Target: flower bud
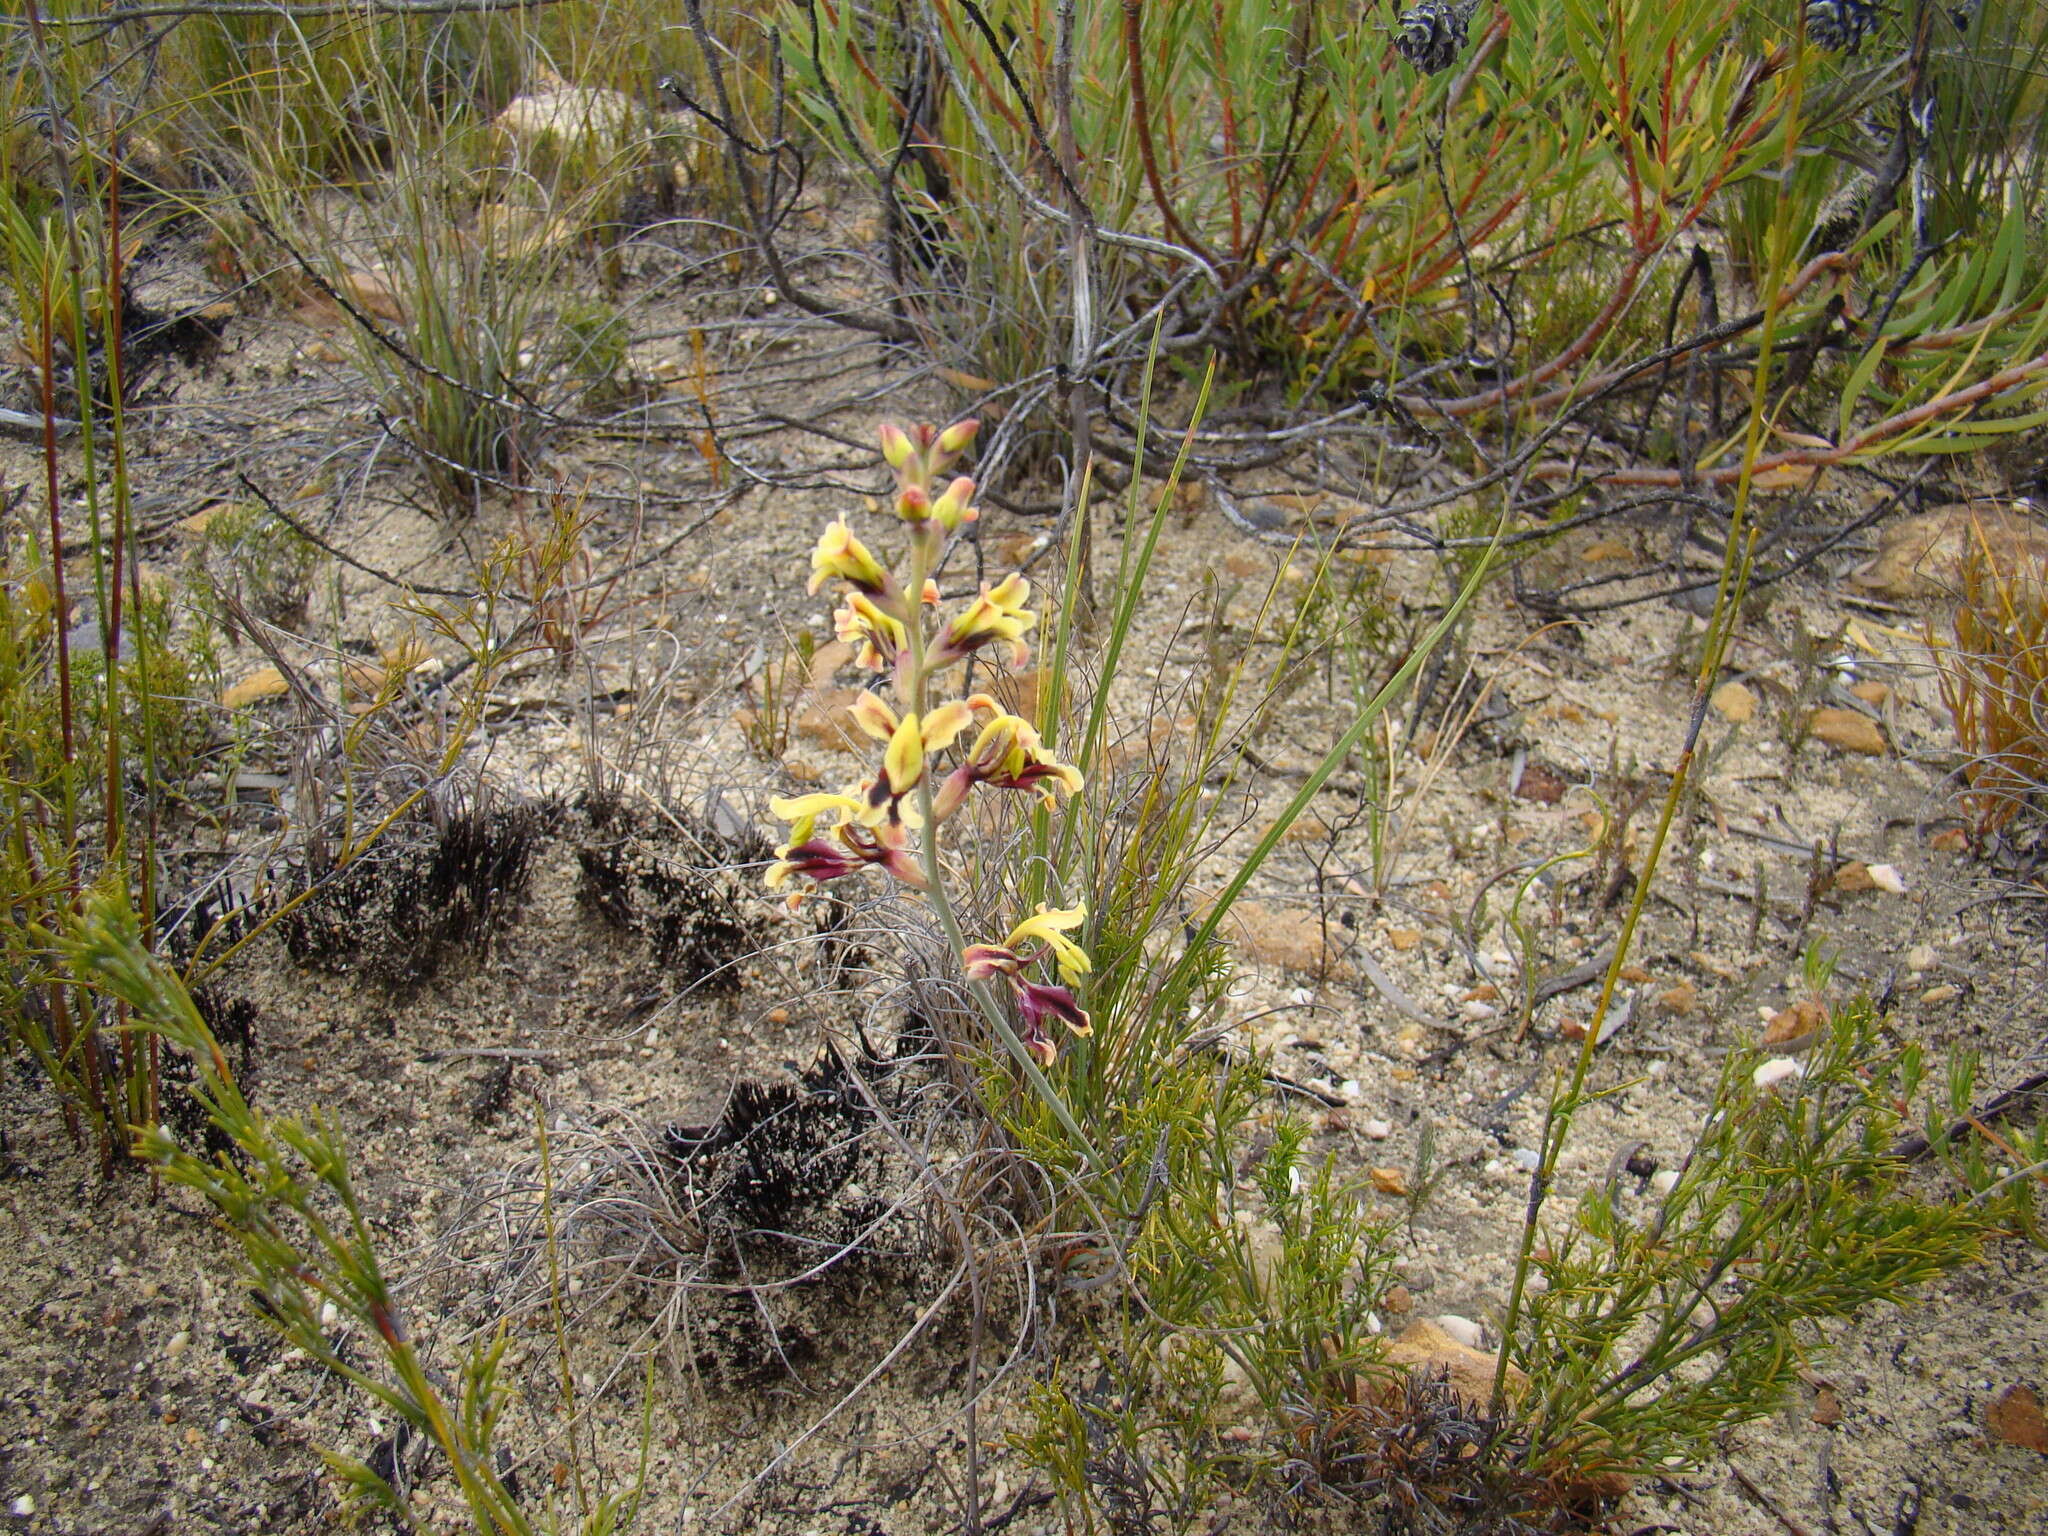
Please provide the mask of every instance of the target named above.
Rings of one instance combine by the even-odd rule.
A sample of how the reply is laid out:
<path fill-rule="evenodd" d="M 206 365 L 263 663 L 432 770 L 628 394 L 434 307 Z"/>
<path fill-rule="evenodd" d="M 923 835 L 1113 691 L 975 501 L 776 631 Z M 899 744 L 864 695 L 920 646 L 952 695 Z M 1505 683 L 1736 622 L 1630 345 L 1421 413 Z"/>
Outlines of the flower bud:
<path fill-rule="evenodd" d="M 976 487 L 973 479 L 959 476 L 953 480 L 933 506 L 932 513 L 950 533 L 955 530 L 964 522 L 975 520 L 979 511 L 970 504 Z"/>
<path fill-rule="evenodd" d="M 940 434 L 937 441 L 940 452 L 950 458 L 959 455 L 973 442 L 979 427 L 978 420 L 970 418 L 955 422 Z"/>
<path fill-rule="evenodd" d="M 930 518 L 933 510 L 930 496 L 923 487 L 913 484 L 905 487 L 899 494 L 896 507 L 898 515 L 907 522 L 922 523 Z"/>
<path fill-rule="evenodd" d="M 892 423 L 884 423 L 880 429 L 880 443 L 885 460 L 894 471 L 903 472 L 912 462 L 916 456 L 916 450 L 910 439 L 901 428 Z"/>

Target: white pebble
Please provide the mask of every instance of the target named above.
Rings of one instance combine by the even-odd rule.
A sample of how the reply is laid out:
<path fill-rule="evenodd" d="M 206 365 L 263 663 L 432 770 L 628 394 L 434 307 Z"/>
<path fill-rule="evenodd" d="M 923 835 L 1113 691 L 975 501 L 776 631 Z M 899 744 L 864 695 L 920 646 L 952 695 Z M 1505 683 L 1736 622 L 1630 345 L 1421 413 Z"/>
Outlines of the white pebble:
<path fill-rule="evenodd" d="M 1339 1092 L 1344 1098 L 1354 1101 L 1362 1097 L 1362 1086 L 1358 1079 L 1352 1078 L 1343 1081 L 1339 1086 Z"/>
<path fill-rule="evenodd" d="M 1366 1120 L 1362 1127 L 1363 1134 L 1369 1139 L 1380 1141 L 1388 1139 L 1394 1129 L 1389 1121 L 1379 1118 Z"/>
<path fill-rule="evenodd" d="M 1312 990 L 1304 987 L 1297 987 L 1290 992 L 1289 997 L 1291 1004 L 1298 1007 L 1304 1007 L 1313 1003 L 1315 995 Z"/>
<path fill-rule="evenodd" d="M 1456 1342 L 1472 1349 L 1481 1349 L 1484 1343 L 1484 1334 L 1479 1324 L 1467 1318 L 1454 1314 L 1441 1314 L 1434 1318 L 1434 1323 Z"/>
<path fill-rule="evenodd" d="M 1679 1169 L 1662 1169 L 1652 1175 L 1649 1184 L 1651 1191 L 1660 1198 L 1668 1196 L 1677 1186 L 1680 1178 Z"/>
<path fill-rule="evenodd" d="M 1762 1063 L 1752 1073 L 1754 1086 L 1760 1091 L 1773 1091 L 1779 1084 L 1802 1077 L 1804 1073 L 1804 1066 L 1797 1060 L 1790 1057 L 1777 1057 Z"/>
<path fill-rule="evenodd" d="M 1878 888 L 1892 894 L 1905 894 L 1906 887 L 1903 877 L 1896 867 L 1890 864 L 1875 864 L 1867 866 L 1867 872 L 1873 884 Z"/>
<path fill-rule="evenodd" d="M 1477 1022 L 1495 1017 L 1497 1010 L 1491 1005 L 1483 1001 L 1473 1000 L 1462 1004 L 1460 1011 L 1463 1018 L 1469 1021 Z"/>
<path fill-rule="evenodd" d="M 174 1334 L 166 1344 L 164 1352 L 168 1358 L 175 1359 L 181 1356 L 189 1347 L 191 1341 L 189 1331 L 181 1330 Z"/>
<path fill-rule="evenodd" d="M 1526 1173 L 1535 1171 L 1540 1165 L 1540 1156 L 1535 1150 L 1527 1148 L 1514 1148 L 1510 1154 L 1510 1160 L 1518 1169 Z"/>
<path fill-rule="evenodd" d="M 332 1301 L 323 1301 L 318 1312 L 318 1324 L 324 1330 L 334 1327 L 339 1318 L 339 1312 Z"/>
<path fill-rule="evenodd" d="M 1646 1068 L 1646 1075 L 1654 1080 L 1660 1080 L 1668 1074 L 1669 1064 L 1666 1060 L 1660 1058 L 1651 1061 Z"/>
<path fill-rule="evenodd" d="M 1906 964 L 1909 971 L 1915 973 L 1922 973 L 1933 967 L 1937 959 L 1937 953 L 1931 945 L 1921 944 L 1910 949 L 1906 956 Z"/>
<path fill-rule="evenodd" d="M 27 1518 L 33 1516 L 37 1510 L 33 1496 L 24 1494 L 13 1499 L 9 1506 L 9 1515 L 18 1518 Z"/>

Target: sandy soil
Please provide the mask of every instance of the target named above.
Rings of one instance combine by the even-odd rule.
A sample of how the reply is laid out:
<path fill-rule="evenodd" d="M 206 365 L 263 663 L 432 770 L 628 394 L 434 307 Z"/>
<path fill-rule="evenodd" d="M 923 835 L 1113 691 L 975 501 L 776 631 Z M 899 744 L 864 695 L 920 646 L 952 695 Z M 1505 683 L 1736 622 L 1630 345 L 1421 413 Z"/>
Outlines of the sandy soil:
<path fill-rule="evenodd" d="M 360 949 L 305 958 L 266 935 L 213 982 L 253 1011 L 252 1094 L 271 1113 L 328 1112 L 340 1127 L 416 1323 L 445 1350 L 531 1281 L 508 1268 L 504 1194 L 530 1182 L 542 1122 L 571 1181 L 600 1149 L 715 1120 L 736 1081 L 787 1081 L 868 1017 L 792 920 L 739 873 L 707 876 L 732 932 L 674 936 L 637 871 L 710 867 L 720 846 L 677 836 L 655 802 L 737 837 L 771 792 L 853 771 L 828 735 L 798 729 L 782 762 L 764 761 L 734 719 L 783 627 L 826 627 L 799 574 L 820 520 L 858 501 L 834 490 L 753 490 L 708 521 L 665 494 L 701 472 L 676 447 L 563 448 L 553 471 L 616 490 L 593 533 L 609 558 L 636 562 L 613 615 L 567 669 L 544 659 L 507 682 L 474 754 L 499 803 L 552 806 L 531 841 L 530 877 L 487 942 L 457 946 L 424 975 L 413 937 L 365 918 Z M 1234 932 L 1244 963 L 1232 1005 L 1347 1172 L 1412 1167 L 1426 1127 L 1444 1178 L 1402 1231 L 1399 1272 L 1418 1313 L 1491 1321 L 1502 1308 L 1544 1093 L 1593 1001 L 1590 987 L 1561 992 L 1518 1039 L 1501 917 L 1514 867 L 1587 846 L 1589 819 L 1672 766 L 1684 727 L 1698 619 L 1661 600 L 1549 631 L 1496 588 L 1399 751 L 1398 838 L 1377 869 L 1354 798 L 1332 793 L 1264 874 Z M 1801 950 L 1821 941 L 1839 957 L 1835 993 L 1886 992 L 1901 1036 L 1981 1053 L 1987 1087 L 2018 1080 L 2041 1047 L 2038 917 L 1965 853 L 1940 847 L 1950 732 L 1916 629 L 1925 610 L 1852 604 L 1844 557 L 1760 603 L 1730 659 L 1757 702 L 1747 722 L 1710 717 L 1702 778 L 1634 952 L 1632 1017 L 1602 1050 L 1601 1080 L 1631 1085 L 1582 1116 L 1562 1194 L 1624 1155 L 1672 1167 L 1700 1121 L 1722 1055 L 1803 994 Z M 315 1532 L 334 1527 L 336 1490 L 314 1447 L 409 1465 L 377 1413 L 280 1347 L 248 1304 L 229 1244 L 190 1199 L 128 1176 L 103 1184 L 29 1070 L 7 1075 L 0 1199 L 13 1260 L 0 1271 L 0 1526 L 34 1532 Z M 889 1533 L 959 1528 L 965 1339 L 942 1326 L 815 1434 L 789 1445 L 882 1358 L 935 1285 L 937 1238 L 904 1225 L 885 1258 L 820 1287 L 699 1314 L 678 1332 L 656 1289 L 578 1297 L 574 1375 L 600 1479 L 630 1476 L 643 1404 L 634 1353 L 657 1336 L 646 1528 Z M 1781 1532 L 1980 1533 L 2048 1530 L 2041 1457 L 1986 1434 L 1985 1406 L 2014 1382 L 2048 1388 L 2047 1258 L 2016 1240 L 1916 1303 L 1830 1332 L 1792 1406 L 1730 1439 L 1724 1460 L 1632 1493 L 1614 1529 L 1742 1536 Z M 309 474 L 348 397 L 348 370 L 274 315 L 238 318 L 211 372 L 175 375 L 145 462 L 152 567 L 174 570 L 192 542 L 176 520 L 230 490 L 219 446 L 233 432 Z M 1170 528 L 1119 709 L 1131 721 L 1240 644 L 1271 650 L 1251 626 L 1263 587 L 1288 557 L 1196 499 Z M 325 534 L 367 566 L 459 589 L 515 511 L 441 524 L 373 483 L 337 500 Z M 1341 724 L 1341 691 L 1313 677 L 1261 739 L 1260 827 Z M 1611 944 L 1620 908 L 1564 881 L 1529 894 L 1541 975 L 1561 974 Z M 1060 1527 L 1003 1436 L 1028 1367 L 982 1406 L 981 1506 L 1029 1534 Z M 344 566 L 316 591 L 307 627 L 369 650 L 399 638 L 385 587 Z M 1804 899 L 1814 838 L 1841 859 L 1894 866 L 1904 885 Z M 1862 710 L 1883 725 L 1884 755 L 1845 754 L 1797 730 L 1815 703 Z M 519 1322 L 510 1367 L 532 1406 L 560 1401 L 544 1313 Z M 1435 600 L 1440 574 L 1419 554 L 1374 557 L 1396 612 Z M 294 706 L 273 698 L 243 712 L 258 766 L 283 770 Z M 853 457 L 795 433 L 748 449 L 786 475 Z M 523 1406 L 509 1434 L 526 1488 L 563 1489 L 570 1469 L 536 1450 Z M 993 560 L 1024 552 L 1044 525 L 991 511 L 981 537 Z M 251 859 L 276 812 L 254 796 L 228 818 L 227 843 Z M 1541 556 L 1568 571 L 1608 559 L 1609 528 Z M 733 340 L 735 375 L 771 364 L 773 329 Z M 459 1529 L 446 1487 L 426 1476 L 421 1505 Z M 0 445 L 10 483 L 34 467 L 22 444 Z M 264 664 L 246 645 L 226 659 L 228 682 Z M 625 847 L 640 862 L 586 868 L 595 851 Z M 1816 680 L 1801 636 L 1831 636 Z M 626 811 L 593 818 L 590 792 L 617 794 Z M 641 902 L 623 925 L 600 897 Z M 1655 805 L 1633 819 L 1637 857 Z"/>

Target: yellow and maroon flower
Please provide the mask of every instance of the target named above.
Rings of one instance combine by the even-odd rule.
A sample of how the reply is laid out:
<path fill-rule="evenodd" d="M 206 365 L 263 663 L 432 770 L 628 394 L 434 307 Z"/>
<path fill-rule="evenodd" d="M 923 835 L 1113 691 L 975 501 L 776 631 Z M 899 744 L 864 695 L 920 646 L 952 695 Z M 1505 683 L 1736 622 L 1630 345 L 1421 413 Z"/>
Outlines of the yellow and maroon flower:
<path fill-rule="evenodd" d="M 867 670 L 880 671 L 895 667 L 900 657 L 908 654 L 908 633 L 903 619 L 884 610 L 864 592 L 856 590 L 848 595 L 846 602 L 835 612 L 835 631 L 838 639 L 856 646 L 855 664 Z"/>
<path fill-rule="evenodd" d="M 963 966 L 969 979 L 986 981 L 1002 975 L 1009 982 L 1022 1026 L 1021 1039 L 1042 1066 L 1049 1066 L 1057 1056 L 1057 1044 L 1044 1027 L 1048 1019 L 1058 1020 L 1070 1034 L 1086 1037 L 1092 1033 L 1092 1022 L 1071 989 L 1091 968 L 1087 954 L 1067 935 L 1086 921 L 1085 906 L 1065 910 L 1044 907 L 1014 927 L 1002 945 L 972 945 L 963 950 Z M 1026 980 L 1022 974 L 1028 966 L 1050 958 L 1063 982 L 1058 985 Z"/>
<path fill-rule="evenodd" d="M 1021 1025 L 1021 1040 L 1042 1068 L 1050 1067 L 1057 1056 L 1057 1045 L 1045 1027 L 1047 1019 L 1057 1020 L 1073 1035 L 1086 1037 L 1092 1034 L 1092 1024 L 1086 1012 L 1080 1008 L 1072 992 L 1065 986 L 1017 981 L 1013 984 Z"/>
<path fill-rule="evenodd" d="M 857 818 L 870 827 L 886 821 L 905 821 L 915 825 L 918 819 L 905 799 L 922 780 L 929 755 L 947 748 L 972 721 L 973 712 L 968 701 L 955 700 L 926 712 L 922 717 L 910 713 L 900 718 L 882 698 L 864 690 L 851 706 L 854 720 L 866 734 L 887 744 L 881 770 L 863 788 L 864 808 Z"/>
<path fill-rule="evenodd" d="M 966 702 L 978 713 L 994 714 L 977 737 L 964 762 L 945 778 L 934 797 L 934 818 L 942 822 L 957 810 L 977 782 L 995 788 L 1037 791 L 1048 806 L 1056 802 L 1058 789 L 1075 794 L 1083 785 L 1082 775 L 1074 766 L 1057 761 L 1046 752 L 1036 728 L 1023 718 L 1002 710 L 995 699 L 979 693 Z"/>
<path fill-rule="evenodd" d="M 949 666 L 992 642 L 1008 645 L 1012 669 L 1021 669 L 1029 659 L 1029 647 L 1021 637 L 1035 625 L 1037 615 L 1023 606 L 1031 594 L 1029 582 L 1020 574 L 1012 572 L 993 588 L 985 588 L 972 603 L 944 626 L 927 658 L 933 671 Z"/>
<path fill-rule="evenodd" d="M 829 580 L 836 578 L 846 581 L 856 590 L 877 601 L 880 608 L 901 618 L 902 604 L 892 576 L 854 534 L 844 519 L 836 519 L 824 530 L 811 556 L 812 573 L 807 590 L 814 594 Z"/>

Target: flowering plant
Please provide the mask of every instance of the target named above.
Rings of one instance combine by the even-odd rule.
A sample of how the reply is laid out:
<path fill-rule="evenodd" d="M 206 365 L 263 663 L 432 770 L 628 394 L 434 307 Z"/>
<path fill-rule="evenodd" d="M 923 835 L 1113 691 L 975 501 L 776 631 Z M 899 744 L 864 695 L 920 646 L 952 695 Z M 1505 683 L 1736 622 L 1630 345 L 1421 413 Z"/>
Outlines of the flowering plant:
<path fill-rule="evenodd" d="M 933 901 L 970 984 L 1007 983 L 1016 1018 L 1014 1041 L 1041 1070 L 1055 1061 L 1059 1046 L 1050 1024 L 1084 1037 L 1092 1026 L 1075 993 L 1090 969 L 1088 955 L 1070 934 L 1086 922 L 1086 907 L 1042 908 L 1016 925 L 1001 945 L 965 943 L 946 893 L 940 833 L 977 789 L 1031 793 L 1050 806 L 1081 789 L 1082 774 L 1050 753 L 1035 726 L 985 692 L 940 699 L 934 684 L 951 668 L 986 650 L 997 653 L 1016 671 L 1029 660 L 1030 582 L 1014 571 L 948 615 L 935 578 L 952 537 L 976 516 L 973 479 L 947 474 L 977 433 L 971 419 L 947 427 L 881 428 L 881 450 L 896 479 L 893 507 L 907 534 L 904 573 L 886 567 L 842 517 L 827 525 L 811 556 L 811 592 L 836 582 L 842 601 L 834 616 L 838 637 L 854 646 L 857 665 L 886 676 L 894 701 L 864 689 L 853 706 L 854 720 L 881 748 L 873 773 L 841 790 L 774 800 L 770 809 L 789 829 L 766 878 L 773 889 L 801 880 L 821 885 L 875 867 Z M 948 767 L 943 759 L 971 729 L 971 743 Z M 789 897 L 792 908 L 804 897 L 800 886 Z"/>

